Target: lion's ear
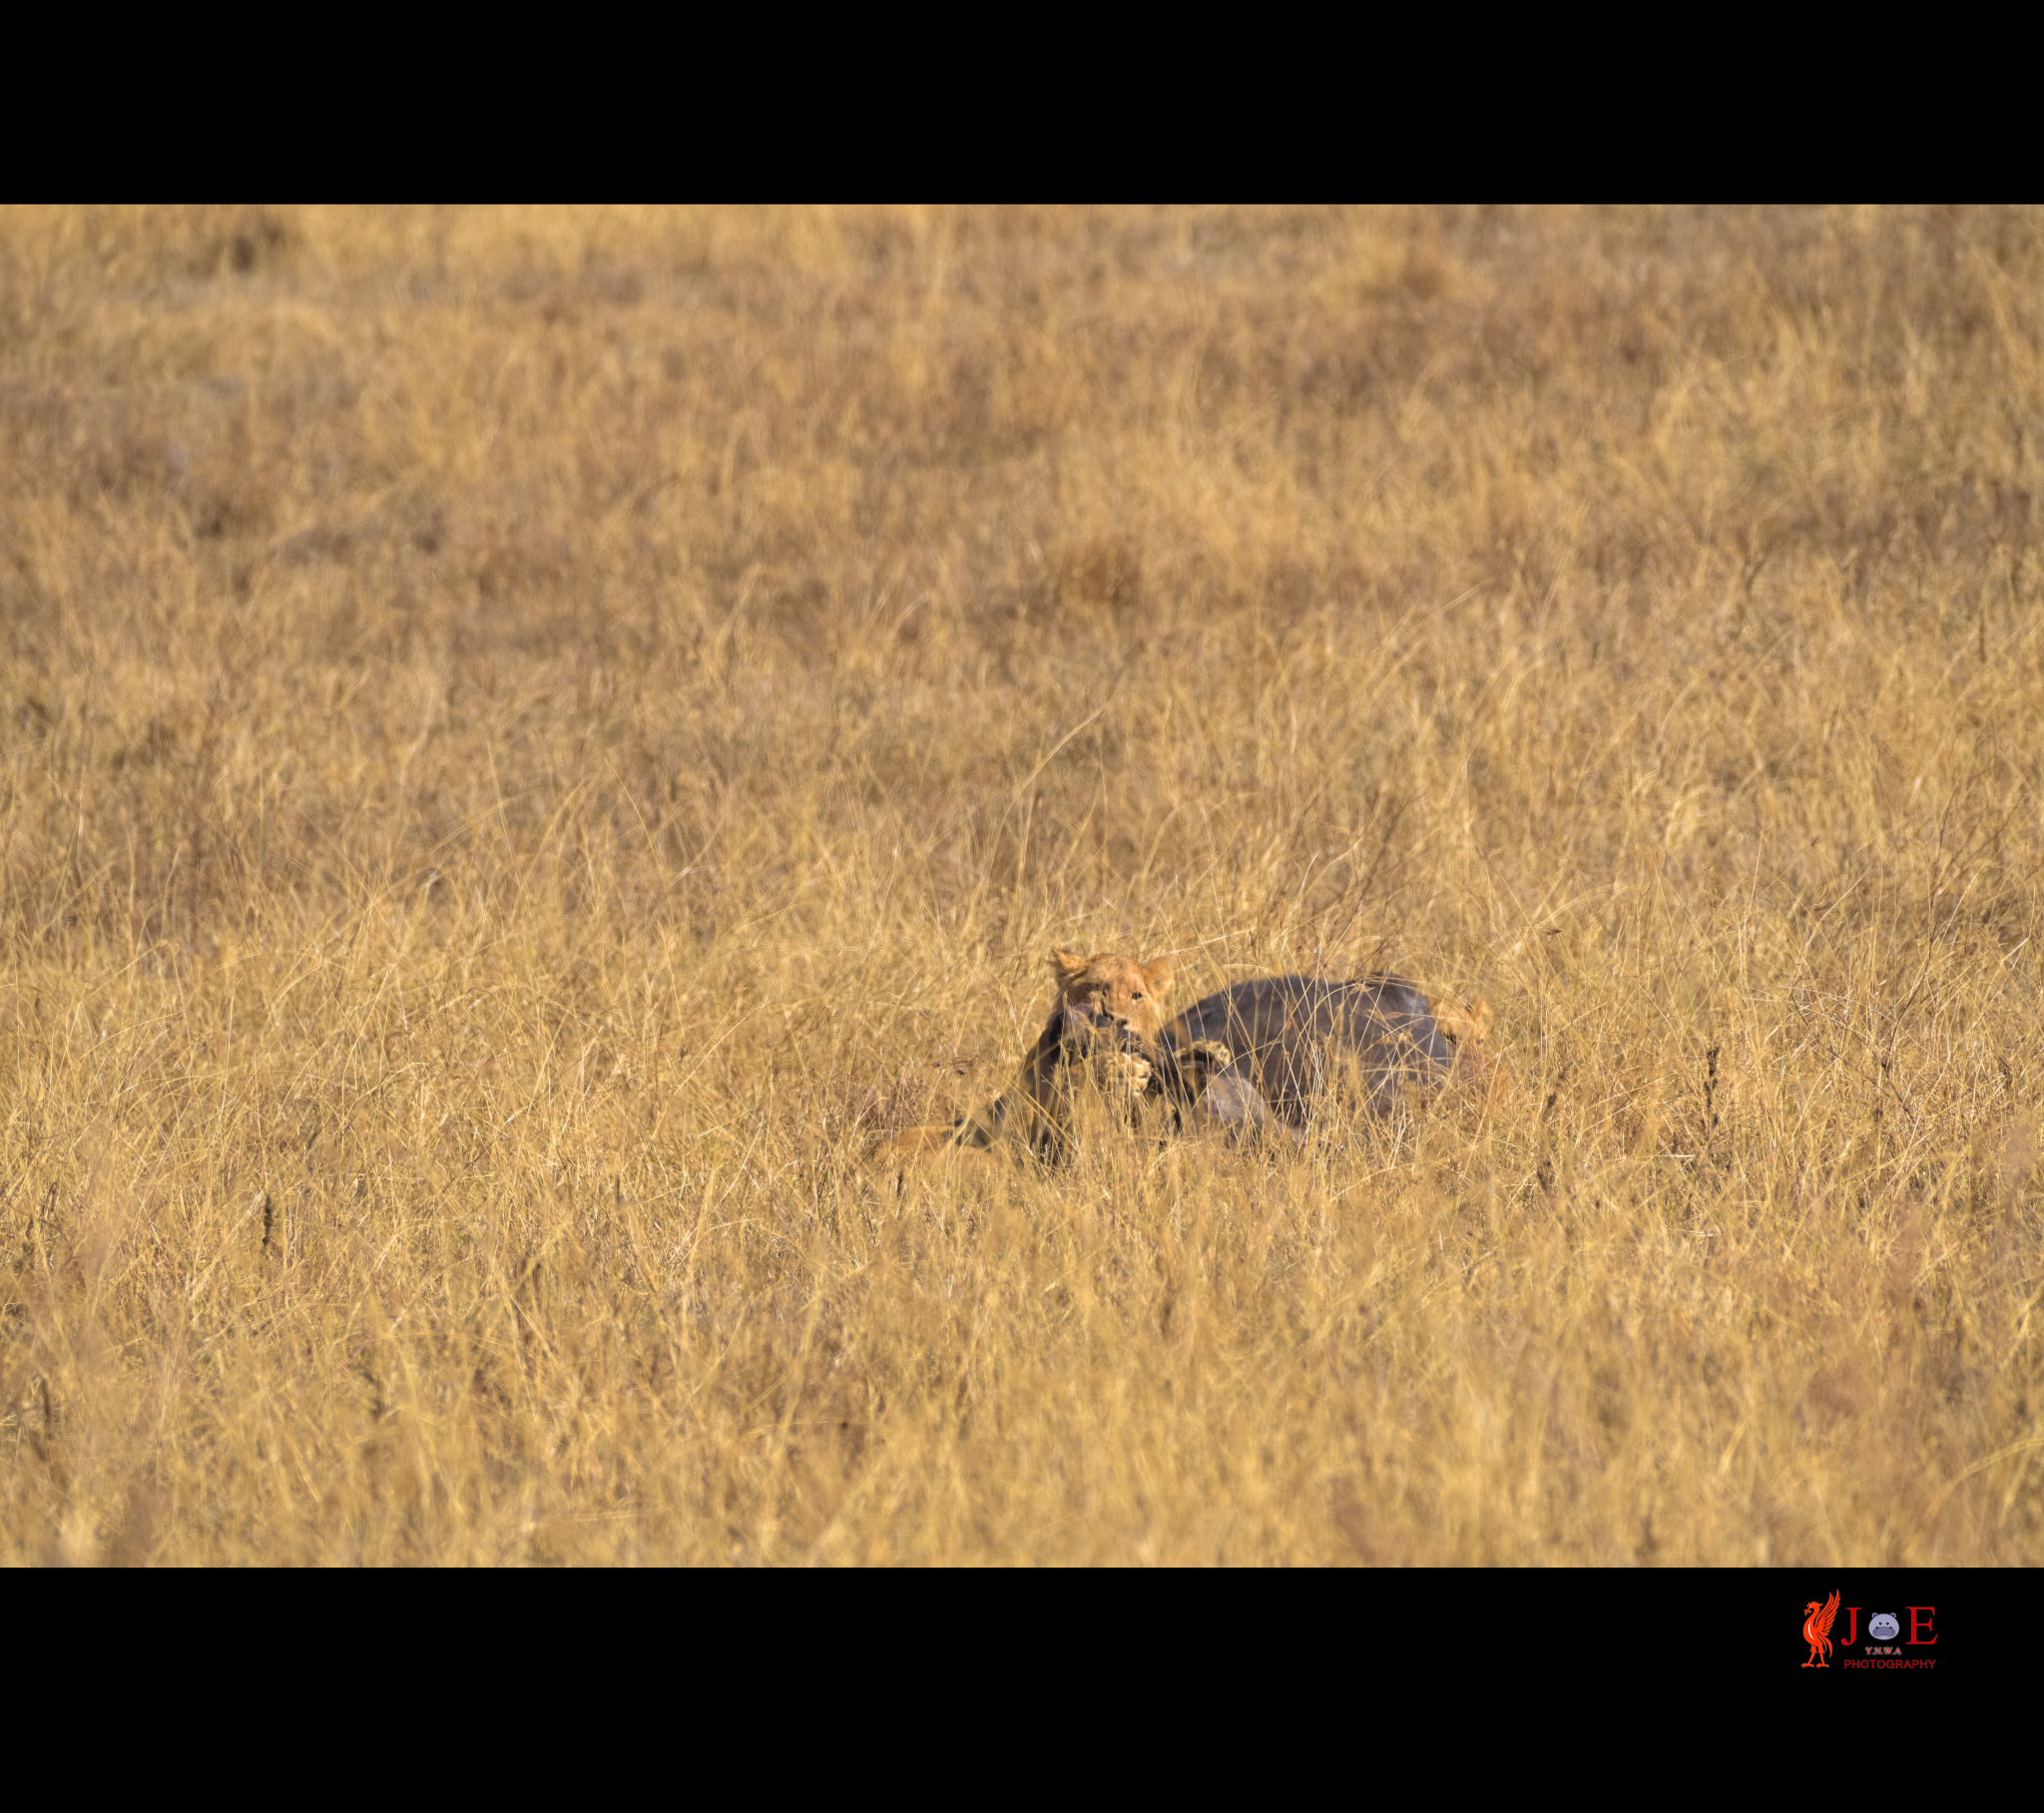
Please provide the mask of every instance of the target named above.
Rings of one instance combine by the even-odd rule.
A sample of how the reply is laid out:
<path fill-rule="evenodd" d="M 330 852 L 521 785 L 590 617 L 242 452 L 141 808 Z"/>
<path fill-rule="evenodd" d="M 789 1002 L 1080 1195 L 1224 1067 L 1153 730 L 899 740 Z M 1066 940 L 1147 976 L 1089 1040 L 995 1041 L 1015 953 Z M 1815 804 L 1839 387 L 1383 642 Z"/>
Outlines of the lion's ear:
<path fill-rule="evenodd" d="M 1050 957 L 1051 968 L 1061 985 L 1068 985 L 1084 972 L 1090 960 L 1063 947 L 1053 947 Z"/>
<path fill-rule="evenodd" d="M 1161 999 L 1169 993 L 1174 977 L 1174 966 L 1169 958 L 1159 958 L 1145 967 L 1144 973 L 1155 996 Z"/>

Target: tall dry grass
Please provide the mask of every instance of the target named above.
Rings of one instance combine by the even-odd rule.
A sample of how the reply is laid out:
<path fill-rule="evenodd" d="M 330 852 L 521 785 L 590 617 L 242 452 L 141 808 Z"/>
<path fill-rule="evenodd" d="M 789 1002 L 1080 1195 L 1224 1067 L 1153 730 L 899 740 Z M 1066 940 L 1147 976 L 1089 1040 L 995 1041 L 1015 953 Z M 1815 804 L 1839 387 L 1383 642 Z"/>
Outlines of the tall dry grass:
<path fill-rule="evenodd" d="M 2038 1181 L 2044 221 L 2036 214 L 478 213 L 196 210 L 0 214 L 0 1555 L 79 1562 L 2038 1562 L 2044 1559 L 2044 1200 Z M 1036 1029 L 1050 942 L 1177 956 L 1183 996 L 1260 971 L 1396 969 L 1492 1004 L 1503 1078 L 1487 1101 L 1293 1153 L 1098 1134 L 1069 1171 L 937 1164 L 894 1191 L 855 1164 L 868 1139 L 995 1091 Z"/>

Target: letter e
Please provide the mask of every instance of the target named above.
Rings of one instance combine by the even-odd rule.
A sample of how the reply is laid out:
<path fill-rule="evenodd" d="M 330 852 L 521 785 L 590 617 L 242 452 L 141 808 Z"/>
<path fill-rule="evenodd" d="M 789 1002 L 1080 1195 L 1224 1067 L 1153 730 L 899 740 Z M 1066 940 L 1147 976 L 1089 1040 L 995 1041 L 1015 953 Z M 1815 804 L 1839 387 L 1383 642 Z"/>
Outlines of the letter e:
<path fill-rule="evenodd" d="M 1919 1629 L 1929 1629 L 1928 1616 L 1919 1621 L 1919 1613 L 1934 1614 L 1935 1606 L 1909 1606 L 1911 1634 L 1909 1640 L 1911 1644 L 1934 1644 L 1937 1639 L 1934 1635 L 1919 1635 Z"/>

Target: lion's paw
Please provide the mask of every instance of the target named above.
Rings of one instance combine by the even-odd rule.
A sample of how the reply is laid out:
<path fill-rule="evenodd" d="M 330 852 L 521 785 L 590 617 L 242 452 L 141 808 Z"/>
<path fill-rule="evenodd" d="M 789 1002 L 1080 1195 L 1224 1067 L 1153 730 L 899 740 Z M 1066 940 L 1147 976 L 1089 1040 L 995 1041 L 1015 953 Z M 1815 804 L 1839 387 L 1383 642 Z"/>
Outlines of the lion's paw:
<path fill-rule="evenodd" d="M 1115 1053 L 1101 1059 L 1100 1080 L 1103 1087 L 1112 1093 L 1136 1097 L 1147 1091 L 1154 1069 L 1147 1060 L 1133 1053 Z"/>

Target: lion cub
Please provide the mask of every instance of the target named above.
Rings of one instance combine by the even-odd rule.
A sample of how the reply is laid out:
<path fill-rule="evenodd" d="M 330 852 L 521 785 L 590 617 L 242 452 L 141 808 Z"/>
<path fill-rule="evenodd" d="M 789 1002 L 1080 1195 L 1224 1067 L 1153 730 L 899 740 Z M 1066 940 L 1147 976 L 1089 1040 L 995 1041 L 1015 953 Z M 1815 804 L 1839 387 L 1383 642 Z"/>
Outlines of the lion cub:
<path fill-rule="evenodd" d="M 994 1102 L 950 1125 L 912 1129 L 880 1140 L 875 1158 L 903 1158 L 948 1147 L 984 1149 L 1005 1138 L 1017 1138 L 1040 1157 L 1057 1161 L 1068 1153 L 1073 1092 L 1087 1081 L 1130 1109 L 1146 1094 L 1155 1093 L 1155 1054 L 1163 1019 L 1162 1004 L 1174 973 L 1168 958 L 1145 964 L 1115 953 L 1087 957 L 1054 946 L 1049 963 L 1058 988 L 1047 1023 L 1024 1060 L 1012 1087 Z"/>

